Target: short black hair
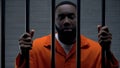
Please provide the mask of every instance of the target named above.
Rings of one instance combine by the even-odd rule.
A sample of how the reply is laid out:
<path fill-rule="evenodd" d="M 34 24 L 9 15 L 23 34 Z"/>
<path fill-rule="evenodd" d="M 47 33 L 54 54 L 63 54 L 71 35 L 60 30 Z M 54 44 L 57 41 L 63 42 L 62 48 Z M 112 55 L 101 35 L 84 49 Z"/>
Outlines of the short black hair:
<path fill-rule="evenodd" d="M 55 8 L 56 9 L 60 6 L 66 4 L 68 4 L 74 6 L 76 9 L 76 4 L 72 3 L 74 2 L 68 1 L 63 1 L 59 3 L 58 3 Z"/>

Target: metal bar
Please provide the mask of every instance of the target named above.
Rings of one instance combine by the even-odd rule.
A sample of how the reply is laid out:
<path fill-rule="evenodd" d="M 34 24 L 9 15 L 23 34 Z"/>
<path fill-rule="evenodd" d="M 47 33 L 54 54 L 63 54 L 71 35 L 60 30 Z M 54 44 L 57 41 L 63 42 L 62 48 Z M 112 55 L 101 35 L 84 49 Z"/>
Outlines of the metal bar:
<path fill-rule="evenodd" d="M 105 0 L 102 0 L 102 26 L 105 26 Z"/>
<path fill-rule="evenodd" d="M 25 22 L 26 28 L 26 32 L 28 32 L 29 34 L 30 30 L 29 31 L 30 27 L 28 26 L 30 26 L 29 19 L 29 15 L 30 11 L 29 13 L 30 9 L 29 11 L 30 7 L 30 0 L 26 0 L 26 24 Z M 23 55 L 25 55 L 26 63 L 26 68 L 30 68 L 29 65 L 29 48 L 25 48 L 27 49 L 24 49 L 25 54 Z"/>
<path fill-rule="evenodd" d="M 105 26 L 105 0 L 102 0 L 102 27 Z M 106 49 L 102 48 L 102 68 L 106 68 L 105 63 L 105 50 Z M 100 45 L 105 46 L 103 44 Z"/>
<path fill-rule="evenodd" d="M 106 68 L 105 63 L 105 51 L 106 50 L 102 49 L 102 68 Z"/>
<path fill-rule="evenodd" d="M 77 66 L 75 67 L 80 68 L 81 64 L 80 66 L 80 55 L 81 53 L 80 48 L 81 44 L 80 46 L 81 42 L 80 37 L 80 15 L 81 11 L 80 13 L 81 6 L 80 2 L 81 4 L 81 0 L 77 0 L 77 23 L 76 34 L 77 38 L 76 36 L 77 44 L 76 49 L 77 53 L 76 56 L 77 60 L 76 58 Z"/>
<path fill-rule="evenodd" d="M 52 44 L 51 48 L 52 52 L 51 50 L 51 68 L 55 68 L 55 42 L 54 44 L 55 40 L 55 2 L 56 4 L 55 0 L 53 0 L 51 1 L 52 9 L 52 23 L 51 21 L 52 27 L 52 42 L 51 46 Z"/>
<path fill-rule="evenodd" d="M 30 29 L 29 24 L 30 26 L 29 21 L 29 17 L 30 11 L 29 13 L 30 9 L 30 0 L 26 0 L 26 32 L 29 32 L 29 27 Z"/>
<path fill-rule="evenodd" d="M 5 68 L 5 0 L 1 0 L 1 7 L 2 5 L 1 10 L 2 10 L 1 13 L 1 68 Z"/>

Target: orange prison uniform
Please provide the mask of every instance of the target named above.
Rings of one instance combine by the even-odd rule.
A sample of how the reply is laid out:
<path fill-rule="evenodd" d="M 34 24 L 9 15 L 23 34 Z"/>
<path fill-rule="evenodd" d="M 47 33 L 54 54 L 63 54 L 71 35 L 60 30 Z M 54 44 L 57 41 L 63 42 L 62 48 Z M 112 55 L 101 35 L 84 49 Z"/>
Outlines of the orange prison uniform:
<path fill-rule="evenodd" d="M 41 38 L 37 38 L 39 39 L 34 40 L 32 49 L 30 51 L 30 68 L 51 68 L 51 35 L 46 36 Z M 81 36 L 81 58 L 80 56 L 81 60 L 80 59 L 81 63 L 81 68 L 101 68 L 101 47 L 98 43 L 87 38 L 83 36 Z M 55 45 L 56 43 L 56 48 L 55 59 L 56 61 L 55 62 L 56 68 L 76 68 L 76 44 L 74 44 L 72 48 L 68 54 L 66 54 L 64 50 L 58 42 L 56 39 Z M 25 62 L 24 62 L 20 65 L 19 66 L 20 62 L 20 54 L 19 54 L 16 59 L 16 63 L 15 67 L 18 68 L 25 68 Z M 115 63 L 111 63 L 110 61 L 110 68 L 116 68 L 118 67 L 118 63 L 116 59 L 115 59 L 113 55 L 113 58 L 112 58 L 114 62 Z"/>

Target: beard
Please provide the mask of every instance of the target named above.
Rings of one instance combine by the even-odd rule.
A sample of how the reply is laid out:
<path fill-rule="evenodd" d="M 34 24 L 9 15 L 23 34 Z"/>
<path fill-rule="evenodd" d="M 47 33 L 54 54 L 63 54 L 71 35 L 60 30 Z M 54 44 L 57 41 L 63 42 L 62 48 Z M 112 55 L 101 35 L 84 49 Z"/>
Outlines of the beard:
<path fill-rule="evenodd" d="M 58 33 L 58 37 L 61 42 L 65 44 L 70 45 L 74 43 L 76 39 L 76 28 L 67 29 L 67 31 L 65 28 L 61 29 L 56 26 L 56 29 Z"/>

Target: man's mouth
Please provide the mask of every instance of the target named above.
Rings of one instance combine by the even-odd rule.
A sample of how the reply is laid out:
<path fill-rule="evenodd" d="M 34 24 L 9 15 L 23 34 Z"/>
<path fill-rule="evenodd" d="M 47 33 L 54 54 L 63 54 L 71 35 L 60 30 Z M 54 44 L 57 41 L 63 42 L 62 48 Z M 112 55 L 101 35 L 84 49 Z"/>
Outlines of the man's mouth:
<path fill-rule="evenodd" d="M 67 31 L 72 31 L 72 29 L 70 28 L 66 28 L 64 29 L 65 33 Z"/>

